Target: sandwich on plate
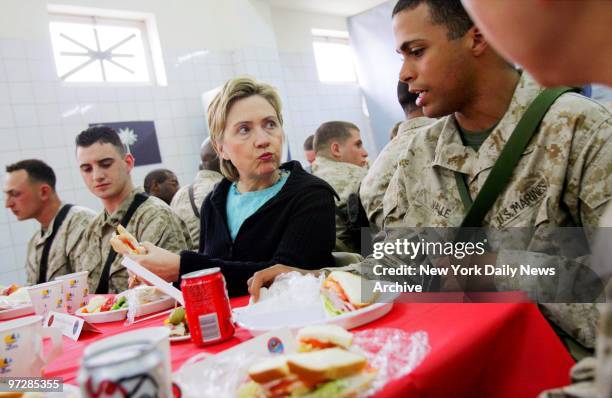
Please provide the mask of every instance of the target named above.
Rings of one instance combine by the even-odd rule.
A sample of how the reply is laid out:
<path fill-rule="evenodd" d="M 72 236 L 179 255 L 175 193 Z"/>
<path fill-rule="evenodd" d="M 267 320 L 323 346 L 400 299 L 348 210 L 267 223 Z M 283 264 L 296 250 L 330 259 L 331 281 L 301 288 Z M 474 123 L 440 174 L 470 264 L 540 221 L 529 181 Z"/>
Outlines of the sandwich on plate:
<path fill-rule="evenodd" d="M 362 355 L 339 348 L 328 348 L 320 350 L 289 355 L 280 355 L 257 363 L 249 369 L 249 381 L 240 386 L 237 394 L 238 398 L 269 398 L 292 397 L 321 398 L 339 398 L 356 397 L 368 390 L 376 376 L 376 371 L 368 366 L 366 358 Z"/>
<path fill-rule="evenodd" d="M 158 301 L 167 298 L 168 296 L 154 286 L 143 285 L 139 285 L 122 293 L 121 292 L 120 296 L 127 296 L 131 292 L 134 296 L 138 305 L 142 305 Z"/>
<path fill-rule="evenodd" d="M 332 271 L 324 281 L 321 288 L 321 296 L 326 313 L 331 316 L 341 315 L 348 312 L 354 311 L 372 304 L 378 298 L 378 293 L 373 291 L 372 286 L 372 282 L 361 277 L 355 274 L 343 271 Z"/>

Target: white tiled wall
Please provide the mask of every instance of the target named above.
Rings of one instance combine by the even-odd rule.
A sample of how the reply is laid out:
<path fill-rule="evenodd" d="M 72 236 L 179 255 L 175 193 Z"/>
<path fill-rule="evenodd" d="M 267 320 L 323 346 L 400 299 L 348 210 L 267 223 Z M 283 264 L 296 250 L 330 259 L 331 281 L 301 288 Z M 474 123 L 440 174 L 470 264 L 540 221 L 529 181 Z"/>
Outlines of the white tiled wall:
<path fill-rule="evenodd" d="M 313 51 L 292 53 L 284 52 L 280 54 L 280 60 L 282 75 L 285 85 L 286 105 L 284 114 L 290 118 L 290 146 L 293 157 L 303 161 L 303 143 L 307 137 L 315 132 L 318 126 L 324 122 L 332 120 L 340 120 L 352 122 L 360 128 L 362 138 L 372 160 L 375 156 L 373 141 L 371 137 L 371 129 L 369 120 L 363 112 L 361 91 L 357 83 L 347 84 L 335 84 L 321 83 L 318 78 Z"/>
<path fill-rule="evenodd" d="M 74 156 L 74 137 L 90 123 L 143 120 L 154 120 L 163 164 L 136 168 L 132 176 L 135 183 L 141 185 L 145 175 L 154 168 L 165 167 L 175 171 L 181 184 L 189 184 L 197 171 L 199 145 L 207 134 L 205 118 L 201 102 L 201 94 L 221 85 L 231 77 L 247 74 L 270 83 L 279 89 L 284 107 L 285 129 L 293 158 L 303 161 L 302 144 L 306 137 L 314 132 L 318 125 L 327 120 L 348 120 L 358 125 L 369 147 L 369 122 L 362 112 L 360 91 L 358 85 L 327 85 L 319 82 L 312 52 L 296 53 L 279 53 L 276 49 L 250 47 L 233 51 L 211 51 L 199 48 L 163 48 L 168 87 L 83 87 L 66 85 L 57 80 L 49 42 L 0 38 L 0 178 L 4 177 L 5 164 L 27 158 L 39 158 L 50 164 L 55 170 L 58 180 L 58 192 L 63 200 L 101 211 L 101 205 L 82 183 Z M 25 282 L 24 264 L 27 241 L 38 227 L 37 221 L 18 222 L 11 212 L 3 208 L 0 212 L 0 284 Z"/>
<path fill-rule="evenodd" d="M 235 75 L 231 52 L 200 52 L 181 49 L 166 49 L 164 53 L 166 70 L 169 83 L 167 87 L 83 87 L 66 85 L 57 80 L 50 47 L 44 43 L 17 39 L 0 39 L 0 177 L 4 178 L 4 165 L 26 158 L 39 158 L 50 164 L 57 174 L 59 194 L 63 200 L 101 210 L 100 202 L 85 188 L 77 169 L 74 153 L 74 137 L 90 123 L 137 120 L 155 120 L 163 164 L 136 168 L 133 173 L 134 182 L 140 185 L 147 172 L 158 167 L 165 167 L 175 171 L 183 184 L 191 182 L 197 169 L 199 145 L 207 134 L 200 94 L 217 86 Z M 3 208 L 0 212 L 0 284 L 12 282 L 24 283 L 25 279 L 24 265 L 27 240 L 38 227 L 37 221 L 18 222 L 11 212 Z"/>

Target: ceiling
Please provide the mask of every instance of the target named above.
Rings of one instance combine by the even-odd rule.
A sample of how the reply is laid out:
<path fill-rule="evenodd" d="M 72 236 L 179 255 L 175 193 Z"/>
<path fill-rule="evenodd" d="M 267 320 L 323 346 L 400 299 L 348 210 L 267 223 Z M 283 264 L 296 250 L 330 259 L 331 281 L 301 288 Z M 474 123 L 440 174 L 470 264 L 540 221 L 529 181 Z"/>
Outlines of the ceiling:
<path fill-rule="evenodd" d="M 388 0 L 263 0 L 273 7 L 322 14 L 342 16 L 346 17 L 361 13 L 378 5 L 386 2 Z"/>

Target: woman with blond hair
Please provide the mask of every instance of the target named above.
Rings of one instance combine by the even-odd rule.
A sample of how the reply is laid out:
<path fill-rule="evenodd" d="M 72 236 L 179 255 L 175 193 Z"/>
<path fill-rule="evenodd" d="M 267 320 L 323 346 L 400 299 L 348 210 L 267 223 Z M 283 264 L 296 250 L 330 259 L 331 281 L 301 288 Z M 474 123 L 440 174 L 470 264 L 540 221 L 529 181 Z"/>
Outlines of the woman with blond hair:
<path fill-rule="evenodd" d="M 212 143 L 221 161 L 221 171 L 225 177 L 205 199 L 201 211 L 200 253 L 183 251 L 179 256 L 148 243 L 143 244 L 149 253 L 131 257 L 139 263 L 167 281 L 177 281 L 184 273 L 219 266 L 226 279 L 230 296 L 248 294 L 247 281 L 257 271 L 279 264 L 308 269 L 315 269 L 333 265 L 332 251 L 335 243 L 335 192 L 326 182 L 304 171 L 297 160 L 280 164 L 284 136 L 280 99 L 273 87 L 249 78 L 237 78 L 227 82 L 211 103 L 208 113 L 208 121 Z"/>

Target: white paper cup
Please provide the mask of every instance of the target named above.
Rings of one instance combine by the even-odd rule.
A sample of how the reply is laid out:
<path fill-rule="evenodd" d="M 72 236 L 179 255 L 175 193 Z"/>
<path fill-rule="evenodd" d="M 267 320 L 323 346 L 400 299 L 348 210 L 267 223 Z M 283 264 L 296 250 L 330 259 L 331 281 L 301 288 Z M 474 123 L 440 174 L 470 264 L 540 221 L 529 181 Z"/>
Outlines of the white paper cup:
<path fill-rule="evenodd" d="M 48 312 L 52 311 L 59 312 L 66 312 L 65 307 L 65 301 L 62 292 L 63 281 L 52 281 L 28 287 L 28 292 L 36 314 L 45 318 Z"/>
<path fill-rule="evenodd" d="M 153 327 L 149 328 L 138 329 L 101 339 L 87 346 L 83 353 L 84 357 L 105 349 L 117 346 L 119 344 L 132 342 L 147 341 L 156 346 L 162 357 L 164 364 L 166 378 L 168 389 L 168 396 L 172 396 L 172 386 L 171 377 L 172 373 L 169 336 L 170 332 L 167 327 Z"/>
<path fill-rule="evenodd" d="M 66 305 L 67 312 L 73 313 L 78 309 L 86 305 L 86 299 L 88 295 L 88 271 L 82 271 L 84 272 L 79 272 L 56 277 L 55 281 L 62 281 L 63 285 L 63 293 Z"/>
<path fill-rule="evenodd" d="M 44 365 L 56 358 L 62 353 L 62 334 L 57 328 L 42 328 L 42 316 L 36 315 L 0 323 L 0 377 L 42 377 Z M 47 356 L 43 356 L 42 341 L 44 337 L 52 338 L 52 347 Z"/>

